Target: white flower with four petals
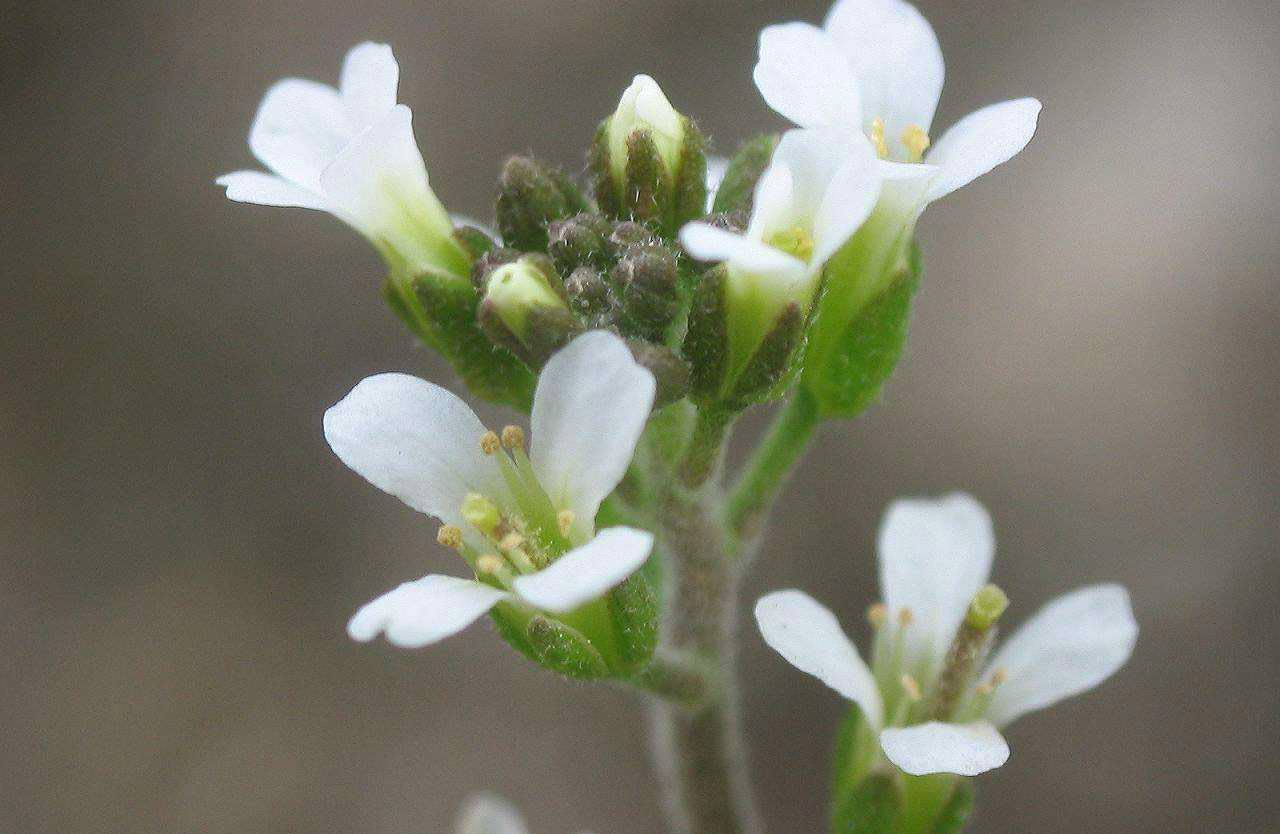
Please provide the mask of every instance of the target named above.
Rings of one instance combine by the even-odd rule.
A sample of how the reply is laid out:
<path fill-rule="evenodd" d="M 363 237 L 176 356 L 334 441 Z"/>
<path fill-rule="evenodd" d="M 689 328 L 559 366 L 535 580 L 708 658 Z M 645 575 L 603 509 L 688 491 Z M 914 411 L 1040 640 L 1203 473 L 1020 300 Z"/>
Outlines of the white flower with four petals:
<path fill-rule="evenodd" d="M 325 438 L 343 462 L 376 486 L 444 523 L 441 540 L 458 549 L 481 579 L 432 575 L 404 584 L 362 607 L 350 621 L 348 631 L 355 640 L 368 641 L 381 632 L 398 647 L 421 647 L 457 633 L 503 600 L 525 609 L 564 614 L 589 603 L 626 579 L 646 561 L 654 541 L 651 533 L 621 526 L 594 531 L 597 509 L 625 475 L 654 400 L 655 382 L 651 372 L 637 364 L 621 338 L 600 330 L 581 335 L 550 359 L 538 379 L 531 417 L 532 446 L 526 455 L 522 432 L 509 426 L 500 442 L 461 399 L 439 386 L 405 374 L 382 374 L 365 379 L 324 415 Z"/>
<path fill-rule="evenodd" d="M 952 773 L 969 777 L 1004 764 L 1010 750 L 999 730 L 1019 717 L 1095 687 L 1119 669 L 1129 658 L 1138 635 L 1127 592 L 1115 584 L 1082 588 L 1052 601 L 1013 634 L 972 677 L 950 716 L 929 716 L 929 706 L 951 646 L 972 601 L 987 580 L 996 546 L 990 519 L 981 505 L 969 495 L 957 494 L 936 500 L 918 499 L 896 501 L 887 512 L 878 537 L 883 610 L 876 610 L 877 634 L 872 667 L 867 666 L 830 611 L 800 590 L 786 590 L 766 595 L 756 604 L 756 620 L 766 642 L 798 669 L 814 676 L 856 704 L 891 762 L 909 774 Z"/>

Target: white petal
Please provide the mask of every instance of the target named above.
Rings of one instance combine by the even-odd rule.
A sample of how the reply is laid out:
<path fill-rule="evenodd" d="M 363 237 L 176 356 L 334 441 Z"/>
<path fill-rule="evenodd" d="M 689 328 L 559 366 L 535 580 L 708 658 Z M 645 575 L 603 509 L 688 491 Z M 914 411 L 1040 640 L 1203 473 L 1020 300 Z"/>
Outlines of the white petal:
<path fill-rule="evenodd" d="M 806 270 L 806 264 L 791 256 L 759 241 L 699 222 L 685 224 L 680 233 L 681 244 L 690 255 L 700 260 L 730 262 L 747 273 L 768 276 L 801 276 Z"/>
<path fill-rule="evenodd" d="M 638 364 L 621 338 L 605 331 L 592 331 L 579 336 L 552 357 L 539 375 L 531 416 L 531 461 L 540 482 L 558 510 L 571 509 L 579 532 L 589 536 L 600 502 L 611 493 L 625 474 L 652 407 L 656 385 L 652 373 Z"/>
<path fill-rule="evenodd" d="M 602 595 L 634 573 L 647 559 L 653 546 L 653 535 L 647 532 L 625 527 L 611 527 L 601 531 L 588 543 L 570 551 L 542 571 L 516 578 L 512 588 L 520 598 L 540 609 L 558 613 L 568 612 Z"/>
<path fill-rule="evenodd" d="M 321 180 L 323 191 L 335 207 L 345 213 L 351 223 L 371 238 L 388 235 L 390 227 L 407 213 L 425 204 L 438 203 L 430 192 L 426 168 L 413 137 L 410 109 L 399 104 L 354 138 L 324 171 Z M 439 214 L 448 225 L 448 217 L 441 207 Z M 441 220 L 433 213 L 428 222 Z"/>
<path fill-rule="evenodd" d="M 249 137 L 250 148 L 259 160 L 278 175 L 311 191 L 320 192 L 320 175 L 355 134 L 356 130 L 350 121 L 338 92 L 330 86 L 307 80 L 292 78 L 279 81 L 268 90 L 257 112 Z"/>
<path fill-rule="evenodd" d="M 795 209 L 794 178 L 790 165 L 779 161 L 775 150 L 774 158 L 762 174 L 754 189 L 752 212 L 746 236 L 757 241 L 766 240 L 775 232 L 800 225 Z M 802 135 L 804 131 L 792 131 L 783 137 L 784 141 L 793 133 Z"/>
<path fill-rule="evenodd" d="M 908 774 L 919 776 L 938 773 L 950 773 L 966 776 L 974 776 L 1001 766 L 1007 761 L 1010 752 L 1007 743 L 996 728 L 986 721 L 980 721 L 967 724 L 952 724 L 933 722 L 902 728 L 885 729 L 880 736 L 882 749 L 890 761 Z"/>
<path fill-rule="evenodd" d="M 1096 686 L 1116 672 L 1130 658 L 1138 631 L 1127 591 L 1119 585 L 1100 585 L 1080 589 L 1054 600 L 1014 633 L 990 661 L 989 670 L 1003 668 L 1007 676 L 994 693 L 986 716 L 997 725 L 1004 726 L 1027 712 L 1043 708 Z"/>
<path fill-rule="evenodd" d="M 519 811 L 508 801 L 492 793 L 482 792 L 468 798 L 459 813 L 455 829 L 456 834 L 528 834 L 528 829 Z"/>
<path fill-rule="evenodd" d="M 352 48 L 346 55 L 341 72 L 339 87 L 344 104 L 353 124 L 360 128 L 370 125 L 396 105 L 399 68 L 389 45 L 365 42 Z"/>
<path fill-rule="evenodd" d="M 901 608 L 910 608 L 914 620 L 907 628 L 904 640 L 907 670 L 926 679 L 935 670 L 929 667 L 942 659 L 972 598 L 988 578 L 996 544 L 990 518 L 980 503 L 967 494 L 957 493 L 938 499 L 907 499 L 895 501 L 888 510 L 879 531 L 878 544 L 882 593 L 894 617 Z"/>
<path fill-rule="evenodd" d="M 460 632 L 509 594 L 476 581 L 438 575 L 429 575 L 416 581 L 404 583 L 360 608 L 348 623 L 348 634 L 354 641 L 367 642 L 384 632 L 389 642 L 403 648 L 419 648 L 439 641 Z"/>
<path fill-rule="evenodd" d="M 496 462 L 482 453 L 479 442 L 486 429 L 463 401 L 441 387 L 409 375 L 389 373 L 366 378 L 324 415 L 324 430 L 327 441 L 345 464 L 379 488 L 399 498 L 415 509 L 461 527 L 460 503 L 468 492 L 479 492 L 502 504 L 510 498 Z"/>
<path fill-rule="evenodd" d="M 811 225 L 834 176 L 858 146 L 847 131 L 829 128 L 789 130 L 783 135 L 773 155 L 770 167 L 761 179 L 773 172 L 786 172 L 787 177 L 778 185 L 771 188 L 773 194 L 758 193 L 755 212 L 760 214 L 761 196 L 768 196 L 768 201 L 783 203 L 783 209 L 777 213 L 786 215 L 770 221 L 765 228 L 769 231 L 799 226 L 804 229 Z M 863 142 L 864 150 L 869 157 L 874 159 L 869 142 Z"/>
<path fill-rule="evenodd" d="M 887 142 L 898 143 L 903 129 L 914 124 L 928 132 L 942 90 L 944 74 L 943 58 L 934 31 L 916 8 L 903 0 L 840 0 L 829 13 L 823 26 L 840 47 L 858 82 L 862 98 L 862 111 L 864 127 L 877 117 L 885 119 Z"/>
<path fill-rule="evenodd" d="M 814 221 L 814 249 L 810 260 L 814 264 L 823 264 L 842 247 L 864 222 L 874 208 L 881 192 L 881 171 L 876 156 L 856 144 L 841 166 L 831 178 Z"/>
<path fill-rule="evenodd" d="M 767 27 L 760 33 L 758 61 L 753 72 L 755 83 L 767 104 L 784 117 L 803 127 L 835 125 L 860 129 L 862 120 L 858 83 L 845 56 L 826 32 L 806 23 L 795 22 Z"/>
<path fill-rule="evenodd" d="M 705 209 L 709 214 L 714 204 L 716 195 L 729 166 L 729 159 L 716 155 L 708 155 L 706 159 L 706 183 L 707 197 Z"/>
<path fill-rule="evenodd" d="M 322 196 L 274 175 L 256 171 L 245 170 L 222 175 L 216 180 L 216 184 L 227 187 L 226 196 L 233 201 L 263 205 L 327 210 L 327 206 Z"/>
<path fill-rule="evenodd" d="M 988 106 L 968 115 L 950 128 L 928 153 L 927 162 L 942 169 L 930 189 L 928 200 L 933 201 L 965 185 L 1015 156 L 1025 148 L 1035 133 L 1041 105 L 1035 98 L 1024 98 Z"/>
<path fill-rule="evenodd" d="M 883 704 L 873 675 L 830 611 L 803 592 L 793 589 L 771 593 L 761 598 L 755 606 L 755 615 L 759 629 L 767 644 L 798 669 L 817 678 L 859 706 L 871 726 L 879 728 L 883 720 Z"/>

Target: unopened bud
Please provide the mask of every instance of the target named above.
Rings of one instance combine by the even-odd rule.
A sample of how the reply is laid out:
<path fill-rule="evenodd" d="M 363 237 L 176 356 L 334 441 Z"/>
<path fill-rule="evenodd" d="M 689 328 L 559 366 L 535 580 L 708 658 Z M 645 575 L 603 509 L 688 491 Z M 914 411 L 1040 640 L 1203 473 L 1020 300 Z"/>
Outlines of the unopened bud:
<path fill-rule="evenodd" d="M 597 134 L 591 156 L 597 202 L 605 212 L 620 219 L 632 219 L 653 224 L 671 235 L 685 222 L 703 214 L 706 199 L 704 139 L 690 120 L 676 111 L 653 79 L 639 74 L 624 93 L 614 114 L 603 123 Z"/>
<path fill-rule="evenodd" d="M 984 630 L 991 628 L 1008 607 L 1009 600 L 1006 594 L 997 586 L 993 584 L 986 584 L 973 597 L 966 614 L 966 623 L 975 629 Z"/>
<path fill-rule="evenodd" d="M 569 301 L 570 308 L 587 322 L 588 326 L 599 327 L 611 322 L 615 306 L 617 302 L 612 288 L 604 276 L 593 268 L 584 266 L 573 271 L 565 281 L 565 288 Z"/>
<path fill-rule="evenodd" d="M 667 346 L 646 341 L 633 339 L 626 342 L 636 362 L 650 371 L 654 376 L 657 385 L 655 395 L 654 408 L 659 409 L 682 398 L 688 394 L 690 389 L 690 369 L 687 363 L 673 350 Z"/>
<path fill-rule="evenodd" d="M 485 231 L 470 225 L 458 225 L 454 231 L 454 238 L 469 255 L 472 260 L 477 259 L 498 246 L 497 242 L 492 239 Z"/>
<path fill-rule="evenodd" d="M 612 272 L 613 282 L 619 291 L 626 324 L 630 334 L 655 342 L 662 342 L 666 330 L 680 309 L 678 286 L 679 273 L 676 256 L 670 249 L 657 244 L 632 247 L 619 261 Z"/>
<path fill-rule="evenodd" d="M 533 369 L 539 368 L 556 351 L 583 329 L 570 310 L 558 286 L 559 280 L 547 256 L 525 255 L 515 262 L 503 265 L 492 271 L 485 280 L 485 294 L 478 311 L 478 319 L 481 327 L 494 342 L 507 348 Z"/>
<path fill-rule="evenodd" d="M 498 247 L 490 250 L 476 259 L 471 271 L 471 278 L 473 286 L 483 297 L 489 276 L 501 266 L 514 262 L 519 259 L 521 255 L 519 251 L 504 247 Z"/>
<path fill-rule="evenodd" d="M 567 274 L 580 267 L 587 266 L 603 269 L 607 266 L 609 258 L 609 239 L 614 226 L 601 215 L 590 213 L 582 213 L 572 217 L 551 223 L 548 228 L 548 252 L 561 272 Z"/>
<path fill-rule="evenodd" d="M 516 156 L 509 158 L 501 173 L 497 212 L 499 229 L 507 245 L 526 251 L 544 250 L 548 242 L 547 228 L 550 223 L 585 210 L 587 204 L 565 173 L 528 157 Z"/>

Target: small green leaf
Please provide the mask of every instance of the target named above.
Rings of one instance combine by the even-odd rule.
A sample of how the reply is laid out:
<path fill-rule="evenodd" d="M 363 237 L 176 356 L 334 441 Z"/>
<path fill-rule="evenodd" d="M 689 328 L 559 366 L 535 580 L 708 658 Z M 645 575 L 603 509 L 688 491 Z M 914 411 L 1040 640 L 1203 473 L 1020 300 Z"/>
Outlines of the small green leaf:
<path fill-rule="evenodd" d="M 854 316 L 845 322 L 823 321 L 824 309 L 820 307 L 815 328 L 822 337 L 821 344 L 807 354 L 802 384 L 807 386 L 818 402 L 822 415 L 827 418 L 852 418 L 859 414 L 875 400 L 900 359 L 907 339 L 912 299 L 919 283 L 920 263 L 918 249 L 912 247 L 905 268 L 891 278 L 883 291 L 863 305 Z M 840 268 L 839 261 L 832 261 L 832 268 Z"/>

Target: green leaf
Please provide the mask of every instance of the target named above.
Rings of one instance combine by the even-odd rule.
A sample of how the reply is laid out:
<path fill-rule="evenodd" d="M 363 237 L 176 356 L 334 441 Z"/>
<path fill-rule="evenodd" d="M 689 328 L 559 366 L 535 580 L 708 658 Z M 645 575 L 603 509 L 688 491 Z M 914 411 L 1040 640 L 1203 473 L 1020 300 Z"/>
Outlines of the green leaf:
<path fill-rule="evenodd" d="M 865 303 L 846 321 L 834 321 L 835 313 L 825 307 L 827 298 L 819 310 L 815 338 L 806 357 L 802 382 L 816 398 L 823 418 L 854 418 L 877 399 L 884 384 L 897 366 L 907 339 L 912 299 L 919 283 L 921 265 L 918 249 L 912 246 L 904 268 L 899 270 L 887 281 L 883 290 Z M 861 262 L 841 263 L 838 255 L 829 269 L 858 268 Z"/>

